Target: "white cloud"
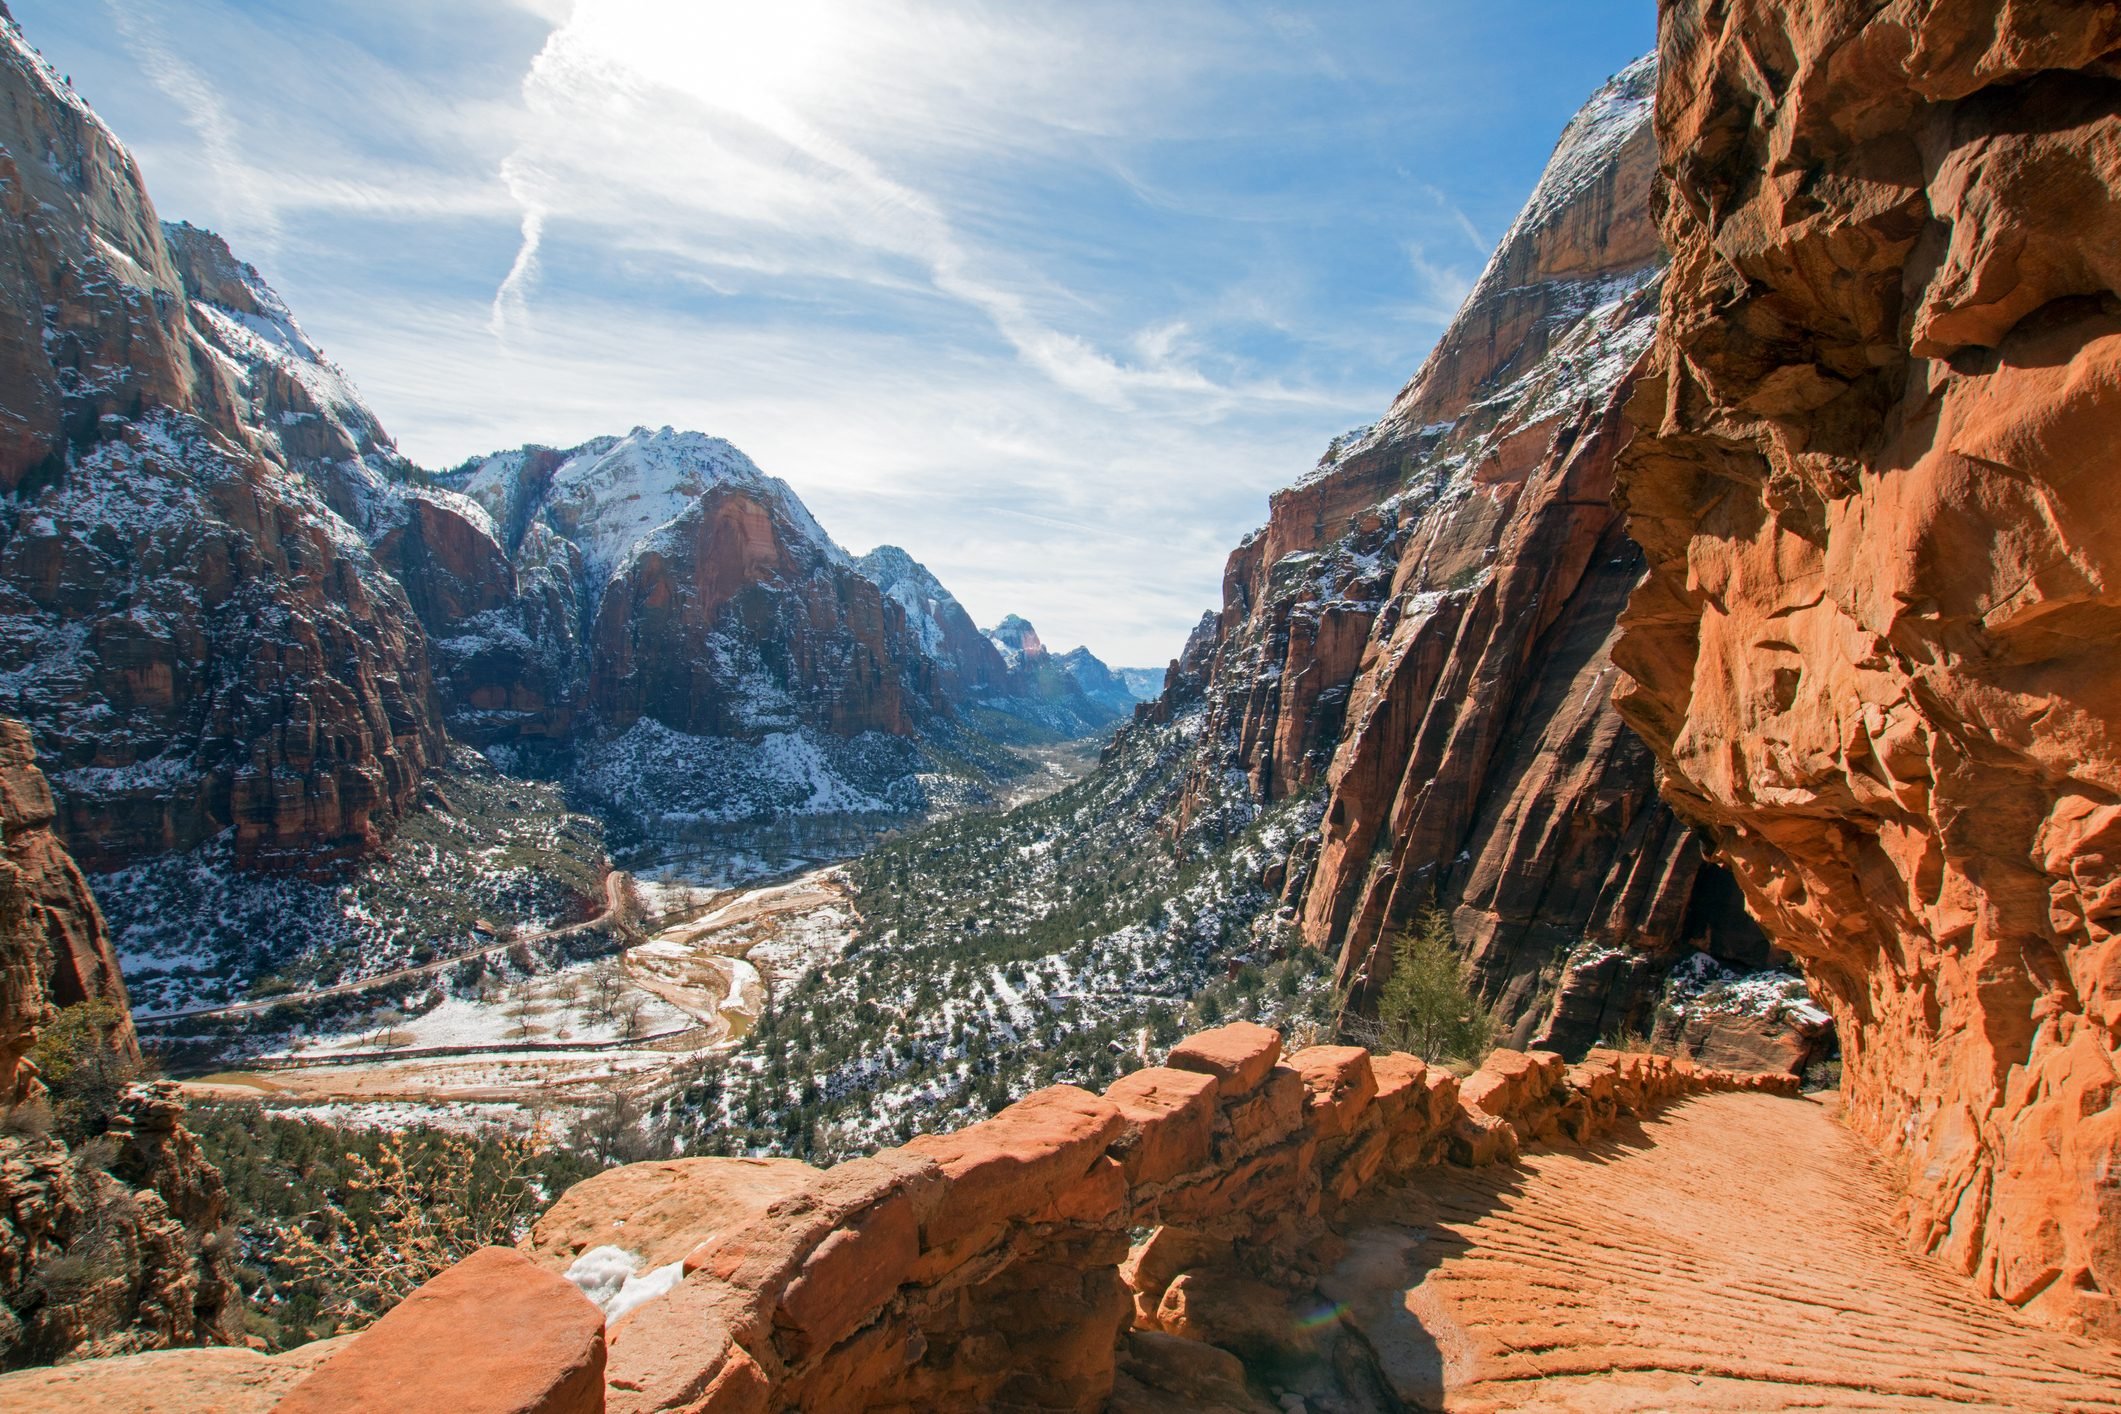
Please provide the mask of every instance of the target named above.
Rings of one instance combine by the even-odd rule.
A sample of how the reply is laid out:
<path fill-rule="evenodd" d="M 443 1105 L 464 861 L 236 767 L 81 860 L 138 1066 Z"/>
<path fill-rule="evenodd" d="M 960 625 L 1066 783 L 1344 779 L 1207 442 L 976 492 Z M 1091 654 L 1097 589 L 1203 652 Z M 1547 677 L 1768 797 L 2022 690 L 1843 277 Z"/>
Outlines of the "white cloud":
<path fill-rule="evenodd" d="M 334 356 L 361 373 L 363 389 L 408 448 L 435 465 L 526 441 L 565 446 L 634 423 L 700 428 L 729 438 L 797 490 L 832 534 L 854 551 L 897 542 L 933 568 L 984 624 L 1020 611 L 1055 645 L 1085 642 L 1110 661 L 1158 665 L 1176 652 L 1187 626 L 1213 603 L 1224 557 L 1264 513 L 1263 492 L 1316 459 L 1319 423 L 1345 425 L 1383 405 L 1390 389 L 1368 388 L 1293 415 L 1283 404 L 1207 410 L 1169 394 L 1158 417 L 1088 417 L 1078 396 L 1012 360 L 964 359 L 944 350 L 912 360 L 889 331 L 819 342 L 804 329 L 727 328 L 707 339 L 690 319 L 645 308 L 616 319 L 608 306 L 553 292 L 540 302 L 536 318 L 483 358 L 410 363 L 391 354 L 402 347 L 463 348 L 484 342 L 487 311 L 471 301 L 449 308 L 400 300 L 371 305 L 360 328 L 333 334 Z"/>
<path fill-rule="evenodd" d="M 1011 158 L 1111 126 L 1140 97 L 1112 81 L 1112 49 L 1076 31 L 979 21 L 976 13 L 857 0 L 783 0 L 771 6 L 713 0 L 582 0 L 540 53 L 523 83 L 531 127 L 502 170 L 523 209 L 523 242 L 494 302 L 497 330 L 523 318 L 546 236 L 564 226 L 599 245 L 646 247 L 706 269 L 761 268 L 874 283 L 903 283 L 906 268 L 919 269 L 935 294 L 978 310 L 1024 362 L 1070 392 L 1110 408 L 1126 407 L 1141 392 L 1184 392 L 1212 398 L 1285 396 L 1275 385 L 1224 386 L 1162 350 L 1129 364 L 1038 308 L 1051 283 L 1012 254 L 982 249 L 915 174 L 939 150 L 961 165 Z M 1059 290 L 1064 307 L 1082 302 Z"/>

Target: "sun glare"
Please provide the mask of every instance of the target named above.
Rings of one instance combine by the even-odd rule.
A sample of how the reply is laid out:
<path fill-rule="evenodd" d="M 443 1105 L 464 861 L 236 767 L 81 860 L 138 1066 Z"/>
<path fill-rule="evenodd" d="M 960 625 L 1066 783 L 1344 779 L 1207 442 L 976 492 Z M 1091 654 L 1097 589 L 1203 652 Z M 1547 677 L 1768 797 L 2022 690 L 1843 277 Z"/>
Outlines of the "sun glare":
<path fill-rule="evenodd" d="M 621 66 L 651 82 L 680 91 L 700 101 L 755 119 L 768 120 L 794 109 L 828 83 L 845 50 L 846 16 L 833 4 L 807 0 L 585 0 L 568 28 L 569 35 L 593 54 Z"/>

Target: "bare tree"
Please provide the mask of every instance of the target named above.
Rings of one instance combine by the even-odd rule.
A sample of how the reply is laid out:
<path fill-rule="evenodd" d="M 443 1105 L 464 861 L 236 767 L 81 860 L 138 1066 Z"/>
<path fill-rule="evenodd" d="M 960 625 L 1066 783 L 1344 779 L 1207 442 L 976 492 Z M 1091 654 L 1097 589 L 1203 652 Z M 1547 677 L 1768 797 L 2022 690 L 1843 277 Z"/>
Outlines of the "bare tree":
<path fill-rule="evenodd" d="M 625 986 L 621 965 L 615 959 L 607 958 L 600 961 L 592 971 L 590 984 L 592 1000 L 597 1016 L 608 1019 L 615 1017 L 619 998 Z"/>

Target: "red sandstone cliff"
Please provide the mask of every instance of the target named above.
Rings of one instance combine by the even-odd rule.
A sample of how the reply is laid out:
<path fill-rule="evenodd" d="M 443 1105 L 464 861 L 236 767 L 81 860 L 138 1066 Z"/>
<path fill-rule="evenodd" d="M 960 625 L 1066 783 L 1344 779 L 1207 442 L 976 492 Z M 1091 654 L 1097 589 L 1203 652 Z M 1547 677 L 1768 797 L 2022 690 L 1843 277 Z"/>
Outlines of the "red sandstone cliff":
<path fill-rule="evenodd" d="M 475 461 L 444 478 L 465 493 L 409 528 L 401 543 L 433 568 L 408 579 L 443 666 L 452 729 L 480 742 L 563 736 L 573 728 L 622 733 L 643 717 L 692 736 L 755 740 L 769 732 L 808 728 L 847 738 L 869 731 L 910 738 L 952 715 L 943 666 L 905 610 L 832 541 L 790 490 L 725 441 L 692 433 L 640 428 L 564 451 L 532 447 Z M 415 583 L 466 586 L 444 602 Z M 448 519 L 468 509 L 484 526 L 461 532 Z"/>
<path fill-rule="evenodd" d="M 221 1179 L 180 1124 L 181 1106 L 156 1087 L 138 1087 L 123 1098 L 93 1153 L 69 1148 L 45 1129 L 47 1090 L 28 1054 L 62 1007 L 95 1000 L 116 1005 L 120 1020 L 110 1039 L 119 1068 L 138 1066 L 125 992 L 103 920 L 81 874 L 53 833 L 54 802 L 21 723 L 0 718 L 0 1117 L 0 1342 L 0 1367 L 224 1339 L 235 1296 L 228 1251 L 220 1245 L 227 1200 Z"/>
<path fill-rule="evenodd" d="M 232 826 L 245 859 L 302 856 L 366 843 L 410 800 L 442 741 L 421 635 L 401 593 L 332 508 L 376 474 L 359 457 L 375 442 L 334 413 L 336 376 L 284 317 L 251 297 L 212 238 L 160 226 L 129 154 L 33 52 L 11 21 L 0 20 L 0 310 L 0 493 L 0 677 L 38 728 L 59 794 L 62 830 L 90 864 L 191 844 Z"/>
<path fill-rule="evenodd" d="M 1522 1039 L 1577 1049 L 1623 1027 L 1642 1026 L 1662 975 L 1690 943 L 1742 968 L 1766 965 L 1770 953 L 1721 872 L 1705 866 L 1692 833 L 1657 799 L 1650 754 L 1612 712 L 1614 622 L 1642 566 L 1610 500 L 1626 378 L 1653 331 L 1661 254 L 1646 205 L 1655 160 L 1648 109 L 1655 69 L 1647 59 L 1613 79 L 1570 124 L 1533 196 L 1432 356 L 1378 424 L 1337 440 L 1316 472 L 1273 497 L 1269 522 L 1230 557 L 1221 612 L 1188 648 L 1156 717 L 1203 704 L 1205 747 L 1181 811 L 1180 828 L 1221 808 L 1233 778 L 1261 802 L 1319 789 L 1326 796 L 1320 836 L 1293 864 L 1286 893 L 1310 942 L 1335 952 L 1359 1002 L 1383 982 L 1393 938 L 1433 896 L 1450 910 L 1458 938 Z"/>
<path fill-rule="evenodd" d="M 37 767 L 29 731 L 18 722 L 0 718 L 0 893 L 7 946 L 0 954 L 0 1107 L 27 1101 L 39 1089 L 33 1068 L 25 1059 L 38 1034 L 60 1007 L 98 999 L 126 1008 L 126 992 L 101 914 L 81 873 L 54 833 L 55 807 L 47 782 Z M 138 1058 L 128 1025 L 119 1042 L 132 1060 Z"/>
<path fill-rule="evenodd" d="M 2112 485 L 2121 409 L 2121 13 L 2109 5 L 1669 0 L 1661 16 L 1658 221 L 1672 257 L 1653 372 L 1639 387 L 1620 489 L 1651 574 L 1630 605 L 1614 659 L 1631 677 L 1619 708 L 1659 755 L 1671 804 L 1708 830 L 1770 936 L 1794 953 L 1840 1028 L 1849 1119 L 1903 1165 L 1912 1238 L 2003 1299 L 2075 1328 L 2121 1337 L 2121 933 L 2121 522 Z"/>
<path fill-rule="evenodd" d="M 602 598 L 594 629 L 590 697 L 608 727 L 622 729 L 644 715 L 693 734 L 742 737 L 802 723 L 846 738 L 870 731 L 908 738 L 949 711 L 931 661 L 919 650 L 902 607 L 844 561 L 827 542 L 810 538 L 773 498 L 718 486 L 635 550 Z"/>

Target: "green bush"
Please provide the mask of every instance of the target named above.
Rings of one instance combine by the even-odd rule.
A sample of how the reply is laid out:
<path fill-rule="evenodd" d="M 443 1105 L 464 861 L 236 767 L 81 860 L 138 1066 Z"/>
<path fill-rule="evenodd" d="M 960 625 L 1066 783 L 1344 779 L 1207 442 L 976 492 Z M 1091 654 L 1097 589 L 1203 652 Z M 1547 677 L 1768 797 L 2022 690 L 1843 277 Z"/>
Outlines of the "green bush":
<path fill-rule="evenodd" d="M 40 1033 L 29 1054 L 50 1094 L 54 1131 L 71 1146 L 108 1130 L 126 1086 L 139 1077 L 141 1067 L 126 1040 L 127 1016 L 115 1003 L 99 998 L 66 1007 Z"/>
<path fill-rule="evenodd" d="M 1433 904 L 1423 911 L 1413 928 L 1395 940 L 1392 971 L 1380 995 L 1377 1020 L 1384 1044 L 1434 1062 L 1457 1060 L 1477 1063 L 1493 1046 L 1499 1027 L 1492 1010 L 1475 995 L 1469 983 L 1467 965 L 1459 958 L 1447 914 Z"/>

